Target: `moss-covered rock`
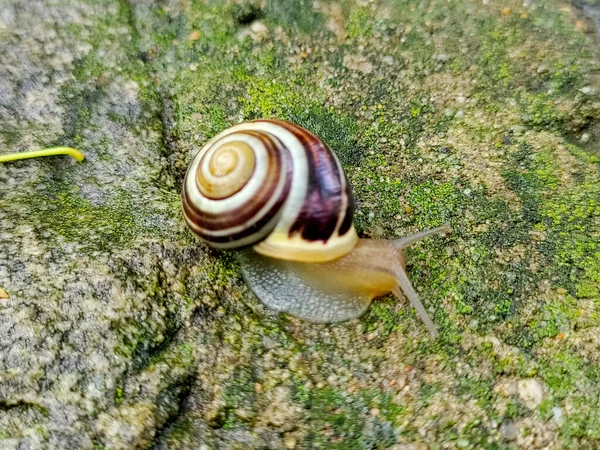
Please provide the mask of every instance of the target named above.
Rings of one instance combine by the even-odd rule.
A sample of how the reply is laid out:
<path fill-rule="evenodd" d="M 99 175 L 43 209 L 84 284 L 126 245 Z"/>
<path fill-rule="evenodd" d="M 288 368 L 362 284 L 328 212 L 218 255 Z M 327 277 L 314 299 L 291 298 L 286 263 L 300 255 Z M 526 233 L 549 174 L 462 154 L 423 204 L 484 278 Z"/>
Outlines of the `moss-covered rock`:
<path fill-rule="evenodd" d="M 24 161 L 0 166 L 0 446 L 8 448 L 348 449 L 543 448 L 596 449 L 600 444 L 600 351 L 597 329 L 600 300 L 600 88 L 594 27 L 593 2 L 529 1 L 428 0 L 256 1 L 14 1 L 0 12 L 0 138 L 3 153 L 61 144 L 78 147 L 88 158 L 81 164 L 61 158 Z M 409 274 L 442 332 L 432 341 L 413 310 L 392 298 L 378 299 L 361 319 L 337 325 L 314 325 L 267 310 L 245 287 L 233 254 L 211 251 L 188 232 L 179 213 L 179 186 L 190 158 L 209 137 L 235 123 L 262 116 L 292 120 L 322 137 L 339 156 L 353 186 L 356 208 L 355 224 L 361 235 L 388 239 L 449 222 L 454 233 L 417 245 L 408 252 Z"/>

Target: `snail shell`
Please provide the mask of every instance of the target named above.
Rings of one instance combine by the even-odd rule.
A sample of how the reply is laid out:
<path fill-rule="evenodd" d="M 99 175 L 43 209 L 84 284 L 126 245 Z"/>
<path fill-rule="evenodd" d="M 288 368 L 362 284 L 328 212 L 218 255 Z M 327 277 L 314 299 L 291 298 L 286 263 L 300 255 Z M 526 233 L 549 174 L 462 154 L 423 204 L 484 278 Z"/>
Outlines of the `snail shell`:
<path fill-rule="evenodd" d="M 333 260 L 350 252 L 359 241 L 352 223 L 353 209 L 350 187 L 337 157 L 320 139 L 300 126 L 280 120 L 256 120 L 234 126 L 222 132 L 209 141 L 194 158 L 188 169 L 183 186 L 182 201 L 185 220 L 190 228 L 213 247 L 225 249 L 253 245 L 254 250 L 266 256 L 278 259 L 308 262 L 321 262 Z"/>

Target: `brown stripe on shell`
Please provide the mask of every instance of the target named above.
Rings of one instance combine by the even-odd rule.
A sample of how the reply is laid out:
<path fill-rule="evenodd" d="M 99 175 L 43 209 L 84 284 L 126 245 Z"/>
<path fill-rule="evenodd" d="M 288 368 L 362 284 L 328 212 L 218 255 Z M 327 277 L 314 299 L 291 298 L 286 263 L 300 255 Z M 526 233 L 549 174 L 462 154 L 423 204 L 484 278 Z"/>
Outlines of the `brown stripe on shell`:
<path fill-rule="evenodd" d="M 226 213 L 211 213 L 198 209 L 196 205 L 187 201 L 187 195 L 185 199 L 187 206 L 186 211 L 195 222 L 202 225 L 202 229 L 213 231 L 223 230 L 229 228 L 240 225 L 251 219 L 273 195 L 277 187 L 281 171 L 282 157 L 273 141 L 263 134 L 251 131 L 239 132 L 244 133 L 260 139 L 266 149 L 269 156 L 269 163 L 265 182 L 257 192 L 257 196 L 250 201 L 235 209 L 227 211 Z"/>
<path fill-rule="evenodd" d="M 265 237 L 275 226 L 275 220 L 280 212 L 281 201 L 278 208 L 274 208 L 274 215 L 267 214 L 254 224 L 237 233 L 221 236 L 206 235 L 199 229 L 190 226 L 195 233 L 203 239 L 209 242 L 219 244 L 223 244 L 235 242 L 243 239 L 254 234 L 257 234 L 257 238 L 255 241 L 248 244 L 249 245 Z M 268 229 L 264 228 L 273 220 L 273 224 Z"/>
<path fill-rule="evenodd" d="M 284 121 L 272 120 L 271 121 L 287 129 L 300 141 L 305 150 L 308 164 L 308 190 L 300 211 L 289 231 L 290 237 L 299 232 L 306 241 L 320 241 L 327 242 L 335 231 L 340 213 L 345 215 L 339 234 L 345 234 L 351 226 L 353 210 L 349 184 L 346 179 L 345 190 L 342 186 L 341 177 L 346 177 L 339 169 L 332 152 L 320 139 L 308 131 L 296 125 Z M 348 199 L 346 208 L 341 212 L 343 195 Z M 340 232 L 345 227 L 344 233 Z"/>
<path fill-rule="evenodd" d="M 269 155 L 269 165 L 265 181 L 269 183 L 268 188 L 259 190 L 258 196 L 240 207 L 223 214 L 213 214 L 201 211 L 188 200 L 188 196 L 184 185 L 182 200 L 185 219 L 196 234 L 209 242 L 220 243 L 233 242 L 255 234 L 263 227 L 269 224 L 278 214 L 290 188 L 293 168 L 287 151 L 280 152 L 278 148 L 283 148 L 282 143 L 274 136 L 252 131 L 242 131 L 261 140 Z M 263 217 L 249 227 L 233 235 L 221 236 L 206 235 L 202 230 L 211 231 L 225 230 L 239 225 L 251 220 L 270 199 L 274 194 L 279 182 L 282 163 L 287 167 L 285 175 L 286 179 L 278 199 L 266 213 Z"/>
<path fill-rule="evenodd" d="M 346 180 L 347 186 L 346 184 L 347 205 L 344 219 L 343 220 L 338 231 L 338 235 L 341 236 L 345 235 L 351 228 L 353 224 L 353 215 L 354 211 L 353 196 L 351 190 L 347 181 Z"/>
<path fill-rule="evenodd" d="M 196 222 L 190 222 L 189 218 L 184 216 L 191 229 L 198 235 L 205 240 L 214 243 L 225 243 L 237 241 L 256 233 L 269 224 L 269 222 L 278 216 L 281 210 L 281 206 L 286 199 L 286 195 L 281 195 L 270 210 L 258 221 L 249 227 L 244 229 L 237 233 L 229 235 L 220 236 L 216 236 L 205 234 Z M 291 183 L 291 171 L 288 175 L 283 191 L 284 192 L 288 189 Z M 274 224 L 259 235 L 257 240 L 265 236 L 276 225 Z"/>

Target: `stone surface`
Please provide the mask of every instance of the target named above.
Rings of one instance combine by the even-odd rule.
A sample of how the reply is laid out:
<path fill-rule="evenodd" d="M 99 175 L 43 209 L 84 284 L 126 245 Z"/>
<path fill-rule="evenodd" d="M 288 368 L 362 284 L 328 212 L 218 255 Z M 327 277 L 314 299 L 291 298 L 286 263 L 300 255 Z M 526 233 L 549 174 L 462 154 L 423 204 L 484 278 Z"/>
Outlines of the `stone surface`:
<path fill-rule="evenodd" d="M 517 425 L 511 420 L 506 420 L 500 425 L 499 430 L 500 434 L 507 440 L 512 441 L 518 438 L 519 432 Z"/>
<path fill-rule="evenodd" d="M 542 403 L 544 394 L 542 385 L 536 379 L 531 378 L 518 381 L 518 393 L 521 400 L 525 405 L 531 409 L 535 409 L 537 407 Z"/>
<path fill-rule="evenodd" d="M 600 301 L 600 126 L 600 96 L 594 2 L 437 0 L 259 1 L 0 0 L 0 154 L 67 144 L 85 152 L 85 162 L 56 157 L 0 165 L 0 448 L 13 449 L 282 449 L 599 448 L 600 348 L 597 318 Z M 333 326 L 310 324 L 263 308 L 244 284 L 232 252 L 211 251 L 186 229 L 179 208 L 180 183 L 190 158 L 208 138 L 231 124 L 259 117 L 275 117 L 295 121 L 322 137 L 339 156 L 353 187 L 356 207 L 355 224 L 361 236 L 392 238 L 449 222 L 454 233 L 418 244 L 408 252 L 408 273 L 441 331 L 433 341 L 412 309 L 388 296 L 375 302 L 362 318 Z"/>

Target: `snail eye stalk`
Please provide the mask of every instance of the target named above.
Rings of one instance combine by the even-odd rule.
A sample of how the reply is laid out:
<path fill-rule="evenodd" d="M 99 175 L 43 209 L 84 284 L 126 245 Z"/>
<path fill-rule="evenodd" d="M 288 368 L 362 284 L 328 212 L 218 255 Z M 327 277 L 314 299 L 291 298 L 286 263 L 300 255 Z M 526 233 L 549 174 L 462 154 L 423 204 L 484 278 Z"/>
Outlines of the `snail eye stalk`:
<path fill-rule="evenodd" d="M 72 157 L 78 161 L 82 161 L 86 158 L 81 152 L 73 148 L 67 147 L 54 147 L 41 150 L 8 154 L 4 155 L 0 155 L 0 163 L 32 158 L 47 156 L 63 155 L 67 155 Z"/>

